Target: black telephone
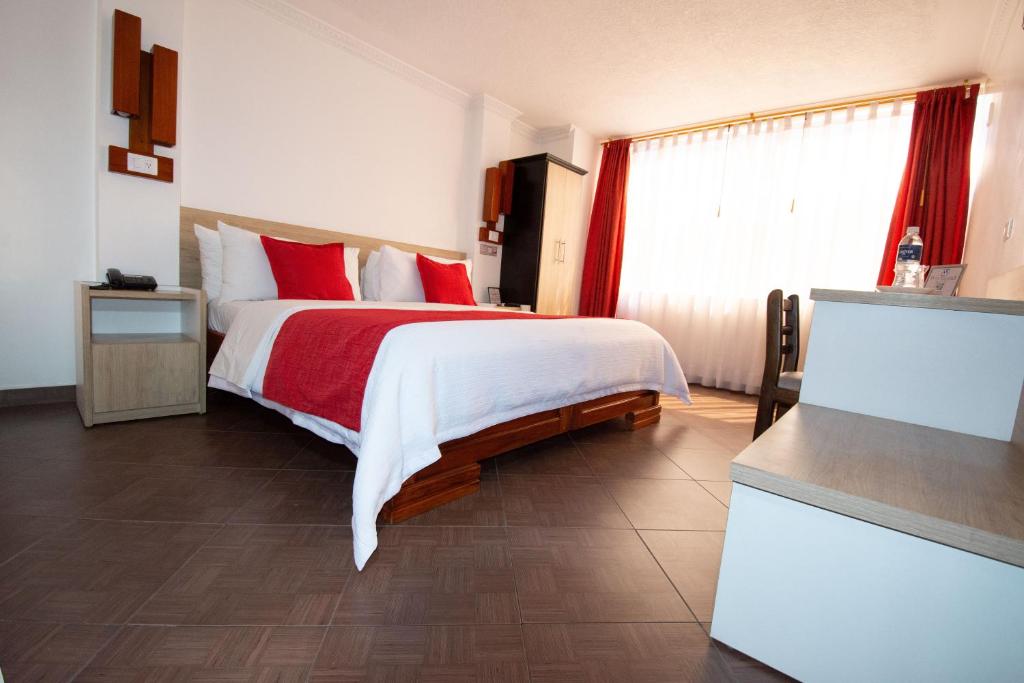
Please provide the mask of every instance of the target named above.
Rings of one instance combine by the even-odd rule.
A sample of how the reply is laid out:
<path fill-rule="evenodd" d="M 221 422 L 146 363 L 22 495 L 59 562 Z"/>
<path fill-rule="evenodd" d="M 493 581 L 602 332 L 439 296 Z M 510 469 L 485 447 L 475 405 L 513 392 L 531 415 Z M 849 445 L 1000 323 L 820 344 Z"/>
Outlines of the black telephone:
<path fill-rule="evenodd" d="M 110 288 L 115 289 L 140 290 L 151 291 L 157 289 L 157 282 L 153 276 L 145 275 L 132 275 L 122 274 L 120 270 L 115 268 L 108 268 L 106 275 Z"/>

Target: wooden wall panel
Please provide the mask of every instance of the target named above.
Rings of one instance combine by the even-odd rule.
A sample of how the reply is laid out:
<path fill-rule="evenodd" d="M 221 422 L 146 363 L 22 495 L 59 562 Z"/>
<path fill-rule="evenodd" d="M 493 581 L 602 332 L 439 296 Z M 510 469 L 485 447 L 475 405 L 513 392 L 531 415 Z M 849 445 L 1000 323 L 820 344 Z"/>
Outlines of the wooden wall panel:
<path fill-rule="evenodd" d="M 154 143 L 172 148 L 176 143 L 177 82 L 178 72 L 178 52 L 158 45 L 152 47 L 151 111 L 150 137 Z"/>
<path fill-rule="evenodd" d="M 141 18 L 116 9 L 113 18 L 113 68 L 112 91 L 112 113 L 122 116 L 139 116 L 140 109 Z"/>
<path fill-rule="evenodd" d="M 482 220 L 489 223 L 493 223 L 498 220 L 501 204 L 501 183 L 500 170 L 496 167 L 486 169 L 482 217 Z"/>
<path fill-rule="evenodd" d="M 360 268 L 364 266 L 371 251 L 378 250 L 386 244 L 403 251 L 463 261 L 467 256 L 463 252 L 339 232 L 199 209 L 181 206 L 180 211 L 179 250 L 179 285 L 187 287 L 201 288 L 201 273 L 198 244 L 194 231 L 195 223 L 216 231 L 218 221 L 257 233 L 306 243 L 319 244 L 331 242 L 342 242 L 347 246 L 360 248 L 359 258 Z"/>
<path fill-rule="evenodd" d="M 514 162 L 506 160 L 499 163 L 499 168 L 501 180 L 500 205 L 500 212 L 506 215 L 511 212 L 512 196 L 514 185 Z"/>

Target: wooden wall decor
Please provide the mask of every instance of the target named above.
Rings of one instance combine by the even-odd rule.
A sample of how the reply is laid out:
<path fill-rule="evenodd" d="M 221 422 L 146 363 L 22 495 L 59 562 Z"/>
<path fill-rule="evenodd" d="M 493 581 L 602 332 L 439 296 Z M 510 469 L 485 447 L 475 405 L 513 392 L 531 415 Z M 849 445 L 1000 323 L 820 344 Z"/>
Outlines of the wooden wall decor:
<path fill-rule="evenodd" d="M 509 160 L 500 162 L 498 167 L 501 175 L 500 208 L 500 213 L 506 215 L 511 213 L 511 207 L 514 178 L 514 163 Z"/>
<path fill-rule="evenodd" d="M 500 215 L 507 215 L 511 210 L 513 181 L 514 177 L 514 164 L 510 161 L 501 161 L 498 166 L 486 169 L 483 201 L 482 220 L 485 224 L 479 228 L 479 241 L 497 245 L 503 244 L 503 231 L 497 225 Z"/>
<path fill-rule="evenodd" d="M 489 227 L 493 227 L 499 218 L 501 203 L 500 191 L 502 186 L 499 167 L 486 168 L 483 205 L 482 219 Z"/>
<path fill-rule="evenodd" d="M 108 149 L 108 171 L 173 183 L 174 161 L 170 158 L 154 154 L 154 144 L 172 148 L 176 143 L 178 52 L 155 44 L 151 52 L 141 51 L 141 18 L 119 10 L 114 10 L 113 23 L 112 113 L 130 119 L 128 148 L 110 145 Z"/>

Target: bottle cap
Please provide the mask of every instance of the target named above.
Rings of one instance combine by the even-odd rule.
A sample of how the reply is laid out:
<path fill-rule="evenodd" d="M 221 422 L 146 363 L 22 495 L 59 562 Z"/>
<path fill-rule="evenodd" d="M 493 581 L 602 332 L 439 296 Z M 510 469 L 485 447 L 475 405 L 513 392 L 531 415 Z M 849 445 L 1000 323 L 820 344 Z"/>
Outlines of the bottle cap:
<path fill-rule="evenodd" d="M 921 229 L 917 226 L 908 226 L 907 230 L 907 234 L 910 235 L 919 235 Z"/>

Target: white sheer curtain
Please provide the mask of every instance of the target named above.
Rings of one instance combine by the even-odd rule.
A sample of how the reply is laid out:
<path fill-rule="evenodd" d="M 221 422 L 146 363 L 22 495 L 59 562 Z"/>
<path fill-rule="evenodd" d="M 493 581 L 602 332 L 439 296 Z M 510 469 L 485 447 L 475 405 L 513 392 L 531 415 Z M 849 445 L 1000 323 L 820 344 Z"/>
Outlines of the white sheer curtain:
<path fill-rule="evenodd" d="M 636 143 L 632 146 L 625 241 L 618 316 L 643 321 L 661 332 L 674 348 L 690 382 L 754 393 L 759 389 L 764 359 L 765 300 L 770 289 L 800 294 L 804 340 L 810 317 L 809 288 L 872 289 L 875 280 L 908 147 L 913 103 L 903 102 L 773 120 Z"/>

